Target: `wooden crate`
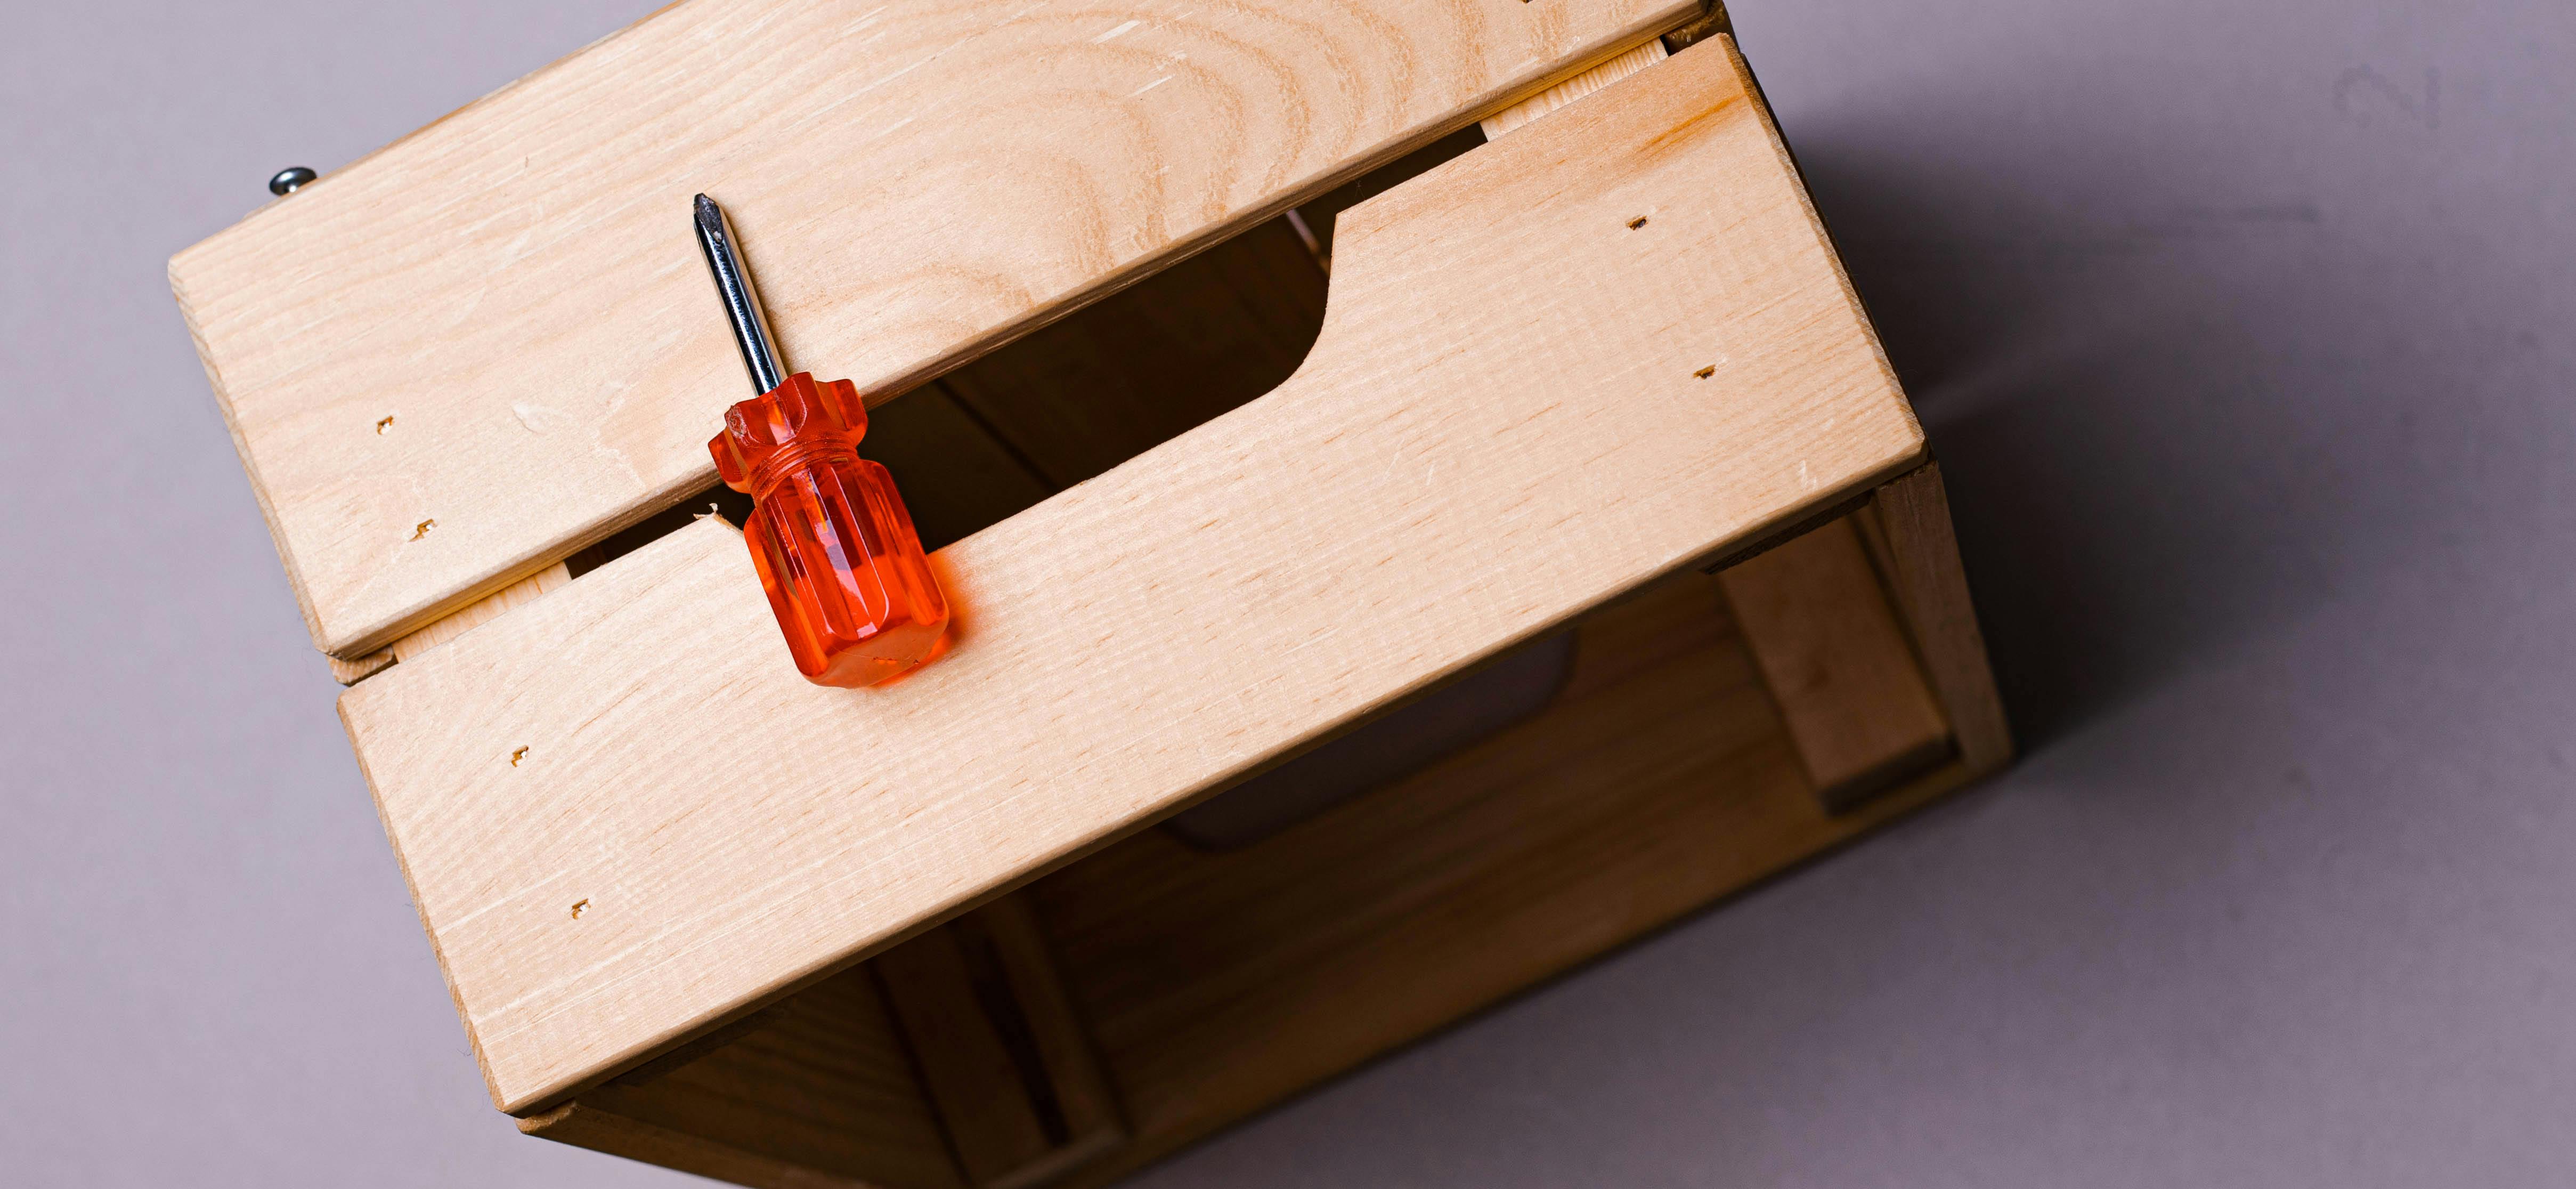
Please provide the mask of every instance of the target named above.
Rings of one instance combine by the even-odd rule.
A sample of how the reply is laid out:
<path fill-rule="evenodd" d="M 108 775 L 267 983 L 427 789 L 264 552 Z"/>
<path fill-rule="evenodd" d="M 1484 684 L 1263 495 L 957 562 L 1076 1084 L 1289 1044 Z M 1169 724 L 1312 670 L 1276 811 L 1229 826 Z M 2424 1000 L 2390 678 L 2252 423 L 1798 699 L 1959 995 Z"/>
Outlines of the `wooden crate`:
<path fill-rule="evenodd" d="M 1682 0 L 1050 5 L 686 0 L 273 205 L 173 260 L 172 280 L 315 636 L 344 682 L 341 711 L 497 1104 L 530 1133 L 753 1185 L 1094 1185 L 1836 845 L 2006 762 L 2010 746 L 1960 572 L 1938 473 L 1719 12 Z M 702 444 L 744 384 L 682 212 L 700 189 L 733 211 L 791 366 L 855 378 L 878 407 L 864 450 L 896 471 L 960 612 L 950 654 L 886 689 L 820 690 L 790 668 Z"/>

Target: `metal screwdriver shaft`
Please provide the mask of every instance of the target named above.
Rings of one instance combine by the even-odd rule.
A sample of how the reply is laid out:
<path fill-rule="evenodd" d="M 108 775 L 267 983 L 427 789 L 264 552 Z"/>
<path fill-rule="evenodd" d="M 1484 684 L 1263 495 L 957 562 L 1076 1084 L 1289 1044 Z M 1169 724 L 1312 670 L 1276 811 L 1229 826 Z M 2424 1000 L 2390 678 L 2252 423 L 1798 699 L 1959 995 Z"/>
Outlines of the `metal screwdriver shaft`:
<path fill-rule="evenodd" d="M 694 201 L 694 227 L 757 395 L 726 410 L 724 429 L 709 440 L 710 454 L 725 485 L 752 496 L 755 505 L 742 526 L 746 545 L 797 669 L 816 684 L 845 687 L 871 686 L 901 675 L 937 655 L 945 639 L 950 611 L 890 472 L 857 452 L 869 419 L 862 395 L 848 379 L 818 381 L 809 371 L 787 375 L 730 222 L 717 204 L 701 193 Z"/>
<path fill-rule="evenodd" d="M 777 388 L 786 378 L 759 295 L 744 265 L 730 221 L 717 203 L 701 192 L 694 199 L 694 230 L 722 300 L 756 393 L 765 394 Z"/>

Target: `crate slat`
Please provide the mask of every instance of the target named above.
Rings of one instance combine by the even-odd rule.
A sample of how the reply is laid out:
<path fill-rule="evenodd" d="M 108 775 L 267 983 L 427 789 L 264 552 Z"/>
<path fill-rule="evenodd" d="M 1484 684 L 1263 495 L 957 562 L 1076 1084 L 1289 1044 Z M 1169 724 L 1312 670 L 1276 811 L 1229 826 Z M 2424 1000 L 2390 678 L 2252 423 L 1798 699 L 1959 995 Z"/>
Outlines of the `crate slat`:
<path fill-rule="evenodd" d="M 1851 518 L 1837 519 L 1725 571 L 1720 578 L 1816 793 L 1829 810 L 1847 809 L 1945 759 L 1954 747 L 1948 725 Z"/>
<path fill-rule="evenodd" d="M 2007 765 L 2014 751 L 2009 722 L 1992 674 L 1958 547 L 1938 463 L 1928 464 L 1883 486 L 1857 521 L 1884 562 L 1891 594 L 1907 621 L 1930 678 L 1956 734 L 1959 753 L 1971 772 L 1982 776 Z"/>
<path fill-rule="evenodd" d="M 171 260 L 171 280 L 320 649 L 352 661 L 703 487 L 713 476 L 703 442 L 746 386 L 682 217 L 690 193 L 712 192 L 734 213 L 790 365 L 854 379 L 880 400 L 1213 240 L 1699 15 L 1695 0 L 1415 0 L 1049 3 L 1026 0 L 688 0 L 575 54 L 267 207 Z"/>

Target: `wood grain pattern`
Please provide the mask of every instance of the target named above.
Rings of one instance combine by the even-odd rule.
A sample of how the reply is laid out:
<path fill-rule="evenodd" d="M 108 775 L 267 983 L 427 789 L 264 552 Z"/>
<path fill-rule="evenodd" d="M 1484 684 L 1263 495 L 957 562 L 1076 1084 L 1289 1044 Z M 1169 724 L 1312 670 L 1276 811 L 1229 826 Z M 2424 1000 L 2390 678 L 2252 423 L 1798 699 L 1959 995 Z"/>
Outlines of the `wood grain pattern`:
<path fill-rule="evenodd" d="M 735 217 L 790 365 L 854 379 L 877 400 L 900 392 L 1162 264 L 1699 14 L 1694 0 L 1363 0 L 1349 3 L 1011 0 L 688 0 L 642 21 L 307 187 L 171 260 L 171 279 L 321 649 L 353 659 L 707 485 L 713 473 L 703 443 L 743 382 L 682 215 L 691 191 L 714 193 Z"/>
<path fill-rule="evenodd" d="M 1958 786 L 1965 774 L 1955 762 L 1845 815 L 1828 814 L 1812 795 L 1713 580 L 1685 573 L 1584 621 L 1569 686 L 1548 711 L 1418 775 L 1338 807 L 1239 852 L 1201 852 L 1158 830 L 1141 832 L 1034 884 L 1028 892 L 1049 924 L 1062 971 L 1126 1097 L 1134 1136 L 1127 1148 L 1074 1176 L 1074 1185 L 1102 1185 L 1217 1129 L 1851 839 Z"/>
<path fill-rule="evenodd" d="M 1104 1184 L 1236 1119 L 1721 897 L 1809 859 L 1955 787 L 1966 775 L 1955 761 L 1850 815 L 1831 816 L 1816 802 L 1764 693 L 1757 666 L 1713 579 L 1685 573 L 1587 618 L 1575 632 L 1575 668 L 1562 694 L 1541 714 L 1434 766 L 1237 851 L 1210 854 L 1146 830 L 996 903 L 1013 911 L 1043 905 L 1003 933 L 1037 946 L 1042 918 L 1057 972 L 1095 1021 L 1117 1080 L 1133 1094 L 1140 1126 L 1132 1142 L 1076 1174 L 1079 1184 Z M 839 1045 L 835 1014 L 798 1010 L 802 999 L 845 983 L 846 975 L 795 998 L 755 1035 L 778 1052 Z M 792 1075 L 743 1087 L 791 1112 L 844 1091 L 807 1061 Z M 880 970 L 919 938 L 868 964 Z M 651 1160 L 660 1149 L 609 1149 Z"/>
<path fill-rule="evenodd" d="M 570 581 L 570 573 L 564 563 L 556 563 L 487 597 L 470 604 L 394 642 L 390 646 L 350 662 L 326 656 L 336 679 L 343 685 L 353 684 L 399 661 L 412 658 L 514 608 L 527 604 Z"/>
<path fill-rule="evenodd" d="M 480 625 L 486 623 L 515 608 L 526 605 L 569 583 L 570 577 L 565 564 L 558 562 L 532 575 L 396 641 L 391 647 L 397 661 L 410 661 Z"/>
<path fill-rule="evenodd" d="M 1641 43 L 1586 71 L 1482 120 L 1481 127 L 1489 140 L 1498 138 L 1576 100 L 1666 59 L 1670 55 L 1660 39 Z"/>
<path fill-rule="evenodd" d="M 1279 389 L 936 555 L 961 614 L 955 650 L 891 688 L 853 693 L 809 686 L 781 661 L 774 624 L 732 530 L 701 521 L 344 695 L 341 708 L 502 1108 L 536 1109 L 1038 871 L 1084 852 L 1491 654 L 1676 569 L 1700 563 L 1910 467 L 1922 438 L 1726 39 L 1716 39 L 1344 213 L 1325 331 L 1302 369 Z"/>
<path fill-rule="evenodd" d="M 1871 503 L 1887 554 L 1890 589 L 1909 624 L 1927 672 L 1953 726 L 1961 756 L 1973 773 L 1985 774 L 2008 764 L 2014 750 L 2008 720 L 1994 681 L 1960 556 L 1937 462 L 1928 464 L 1881 487 Z"/>
<path fill-rule="evenodd" d="M 395 663 L 395 657 L 391 648 L 387 647 L 352 660 L 345 660 L 325 654 L 324 658 L 335 680 L 344 686 L 351 685 L 379 672 Z"/>
<path fill-rule="evenodd" d="M 1721 573 L 1719 578 L 1817 795 L 1829 810 L 1842 811 L 1940 761 L 1951 751 L 1951 733 L 1850 517 L 1837 519 Z"/>

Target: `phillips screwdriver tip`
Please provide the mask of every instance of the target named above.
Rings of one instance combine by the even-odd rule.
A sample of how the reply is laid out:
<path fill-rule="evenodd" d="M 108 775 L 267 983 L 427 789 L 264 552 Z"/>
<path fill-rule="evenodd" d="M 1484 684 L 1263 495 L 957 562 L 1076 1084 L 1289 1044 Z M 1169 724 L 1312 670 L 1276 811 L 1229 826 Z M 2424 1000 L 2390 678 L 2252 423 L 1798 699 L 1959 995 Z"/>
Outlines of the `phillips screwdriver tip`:
<path fill-rule="evenodd" d="M 760 298 L 743 261 L 728 217 L 710 197 L 701 192 L 694 197 L 694 230 L 724 306 L 738 348 L 748 370 L 756 393 L 765 394 L 775 389 L 786 377 Z"/>

